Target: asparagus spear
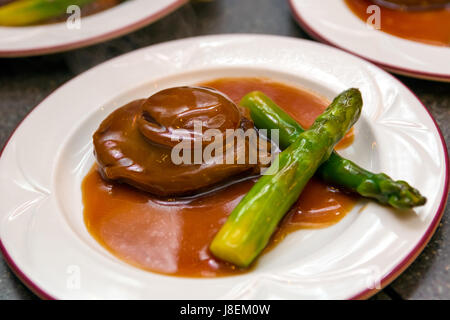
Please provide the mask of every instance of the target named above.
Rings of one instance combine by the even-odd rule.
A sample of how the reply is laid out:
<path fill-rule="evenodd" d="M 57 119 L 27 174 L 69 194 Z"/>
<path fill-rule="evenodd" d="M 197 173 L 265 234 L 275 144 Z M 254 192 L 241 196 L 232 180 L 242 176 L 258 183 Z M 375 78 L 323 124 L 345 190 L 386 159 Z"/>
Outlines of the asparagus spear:
<path fill-rule="evenodd" d="M 22 26 L 36 23 L 65 14 L 68 6 L 73 5 L 82 6 L 96 0 L 18 0 L 1 7 L 0 8 L 0 25 L 5 26 Z"/>
<path fill-rule="evenodd" d="M 217 257 L 241 267 L 248 267 L 265 247 L 280 221 L 297 199 L 307 183 L 321 164 L 328 159 L 334 147 L 357 120 L 361 112 L 362 100 L 359 90 L 355 89 L 350 89 L 338 96 L 322 115 L 318 117 L 310 129 L 300 134 L 295 142 L 278 155 L 278 169 L 273 164 L 266 175 L 262 176 L 258 181 L 232 212 L 228 219 L 211 243 L 210 250 Z"/>
<path fill-rule="evenodd" d="M 385 174 L 381 173 L 375 174 L 360 167 L 351 161 L 343 158 L 334 151 L 330 157 L 317 171 L 318 175 L 324 180 L 334 185 L 343 187 L 349 190 L 357 193 L 364 197 L 375 199 L 381 203 L 395 208 L 406 209 L 425 204 L 426 198 L 421 195 L 419 191 L 412 187 L 406 181 L 395 181 Z M 255 91 L 245 96 L 241 101 L 241 105 L 249 109 L 256 127 L 263 129 L 279 129 L 279 135 L 280 147 L 284 149 L 291 145 L 304 130 L 300 125 L 263 93 Z"/>

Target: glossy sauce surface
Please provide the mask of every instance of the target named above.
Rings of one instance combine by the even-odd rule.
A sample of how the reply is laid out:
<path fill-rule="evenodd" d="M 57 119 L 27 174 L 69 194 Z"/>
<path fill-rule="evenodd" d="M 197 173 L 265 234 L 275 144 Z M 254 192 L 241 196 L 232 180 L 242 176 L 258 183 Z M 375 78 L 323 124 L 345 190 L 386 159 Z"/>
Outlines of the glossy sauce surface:
<path fill-rule="evenodd" d="M 450 46 L 450 8 L 432 10 L 418 11 L 397 10 L 381 7 L 381 30 L 385 32 L 402 38 L 434 45 L 443 46 Z M 368 0 L 345 0 L 350 9 L 362 20 L 365 21 L 374 13 L 367 13 L 367 7 L 375 3 Z"/>
<path fill-rule="evenodd" d="M 120 259 L 135 266 L 149 271 L 177 276 L 196 277 L 212 277 L 233 275 L 246 272 L 214 258 L 209 252 L 208 247 L 213 238 L 233 209 L 254 184 L 257 179 L 248 179 L 207 195 L 190 199 L 165 201 L 126 185 L 103 181 L 95 165 L 84 180 L 82 185 L 85 223 L 89 231 L 99 243 Z M 340 221 L 356 202 L 354 197 L 331 187 L 313 178 L 307 186 L 298 201 L 284 219 L 267 250 L 271 249 L 289 233 L 302 228 L 320 228 L 329 226 Z M 305 91 L 267 80 L 250 78 L 229 78 L 201 84 L 218 89 L 237 103 L 247 93 L 254 90 L 263 91 L 305 127 L 311 125 L 316 117 L 326 108 L 328 101 Z"/>
<path fill-rule="evenodd" d="M 198 194 L 200 189 L 205 190 L 232 179 L 239 179 L 243 175 L 256 175 L 261 171 L 257 159 L 250 160 L 250 152 L 257 153 L 259 144 L 250 142 L 250 138 L 234 145 L 226 143 L 226 130 L 239 128 L 244 131 L 251 130 L 256 134 L 253 123 L 243 115 L 235 103 L 216 90 L 197 87 L 178 87 L 163 90 L 146 99 L 137 100 L 129 103 L 111 113 L 101 124 L 93 136 L 94 151 L 102 177 L 109 180 L 127 183 L 142 190 L 164 197 L 184 196 Z M 218 132 L 221 144 L 212 150 L 205 160 L 203 151 L 207 150 L 212 139 L 206 139 L 209 128 Z M 177 133 L 181 129 L 184 134 Z M 195 154 L 200 155 L 197 160 Z"/>

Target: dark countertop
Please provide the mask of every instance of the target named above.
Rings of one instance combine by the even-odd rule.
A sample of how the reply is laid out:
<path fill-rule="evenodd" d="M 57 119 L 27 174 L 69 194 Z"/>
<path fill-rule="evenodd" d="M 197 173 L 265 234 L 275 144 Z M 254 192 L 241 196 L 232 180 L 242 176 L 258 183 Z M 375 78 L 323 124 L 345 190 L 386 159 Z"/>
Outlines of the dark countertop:
<path fill-rule="evenodd" d="M 311 39 L 292 19 L 287 1 L 281 0 L 217 0 L 210 2 L 205 1 L 186 5 L 157 22 L 132 34 L 94 46 L 64 53 L 32 58 L 0 59 L 0 150 L 14 129 L 30 110 L 61 85 L 84 71 L 111 58 L 141 47 L 170 40 L 200 35 L 226 33 L 260 33 L 281 35 Z M 399 278 L 372 299 L 450 299 L 450 210 L 447 206 L 442 222 L 428 245 L 420 256 Z M 414 79 L 398 76 L 423 102 L 437 121 L 448 145 L 450 137 L 450 83 L 441 83 Z M 0 256 L 0 299 L 37 299 L 34 295 L 16 278 Z"/>

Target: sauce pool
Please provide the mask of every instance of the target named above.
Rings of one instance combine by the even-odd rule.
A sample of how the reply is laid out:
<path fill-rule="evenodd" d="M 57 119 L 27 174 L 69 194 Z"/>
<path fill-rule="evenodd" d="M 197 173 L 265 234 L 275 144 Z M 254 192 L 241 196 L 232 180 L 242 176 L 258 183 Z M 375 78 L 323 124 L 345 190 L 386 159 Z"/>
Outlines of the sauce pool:
<path fill-rule="evenodd" d="M 120 259 L 139 268 L 153 272 L 176 276 L 193 277 L 214 277 L 240 274 L 248 271 L 221 261 L 212 256 L 208 249 L 210 243 L 233 209 L 251 188 L 257 180 L 250 179 L 237 183 L 215 192 L 192 199 L 166 201 L 123 184 L 103 181 L 95 165 L 85 178 L 82 185 L 84 208 L 84 219 L 88 230 L 95 239 L 110 252 Z M 308 184 L 297 202 L 283 220 L 266 250 L 270 249 L 288 234 L 299 229 L 328 227 L 340 221 L 353 207 L 356 200 L 350 195 L 313 178 Z M 309 127 L 317 116 L 322 113 L 328 104 L 328 101 L 311 93 L 279 83 L 259 78 L 228 78 L 200 84 L 204 86 L 212 87 L 224 93 L 237 103 L 247 93 L 254 90 L 263 91 L 292 116 L 304 127 Z M 350 144 L 354 134 L 350 134 L 343 146 Z"/>
<path fill-rule="evenodd" d="M 436 9 L 437 10 L 416 11 L 398 10 L 382 7 L 380 13 L 381 30 L 387 33 L 403 38 L 411 40 L 439 46 L 450 46 L 450 8 Z M 367 9 L 370 5 L 374 5 L 374 2 L 369 0 L 345 0 L 347 6 L 351 9 L 354 14 L 365 22 L 373 13 L 367 13 Z"/>

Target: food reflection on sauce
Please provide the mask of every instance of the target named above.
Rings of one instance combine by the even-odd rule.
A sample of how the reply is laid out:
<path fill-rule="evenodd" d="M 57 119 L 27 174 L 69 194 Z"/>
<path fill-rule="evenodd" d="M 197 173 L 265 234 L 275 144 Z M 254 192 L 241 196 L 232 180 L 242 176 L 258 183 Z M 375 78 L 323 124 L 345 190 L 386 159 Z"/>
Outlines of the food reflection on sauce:
<path fill-rule="evenodd" d="M 82 185 L 84 208 L 84 217 L 87 228 L 96 240 L 113 254 L 122 260 L 139 268 L 154 272 L 176 276 L 195 277 L 211 277 L 235 275 L 249 271 L 221 261 L 213 257 L 208 248 L 210 243 L 233 209 L 256 182 L 256 178 L 250 178 L 209 194 L 192 198 L 164 200 L 126 185 L 103 180 L 95 165 L 84 180 Z M 298 229 L 327 227 L 340 221 L 352 208 L 356 200 L 353 196 L 333 188 L 313 177 L 303 192 L 298 201 L 286 216 L 266 250 L 270 250 L 288 234 Z M 216 89 L 227 95 L 237 103 L 247 93 L 254 90 L 263 91 L 305 127 L 310 126 L 318 115 L 326 108 L 328 101 L 305 91 L 268 80 L 251 78 L 227 78 L 201 84 Z"/>
<path fill-rule="evenodd" d="M 450 46 L 450 8 L 444 8 L 432 10 L 418 11 L 399 10 L 382 7 L 380 7 L 381 30 L 387 33 L 403 38 L 411 40 L 439 46 Z M 373 13 L 367 13 L 367 8 L 375 2 L 368 0 L 345 0 L 348 6 L 357 17 L 366 22 Z"/>

